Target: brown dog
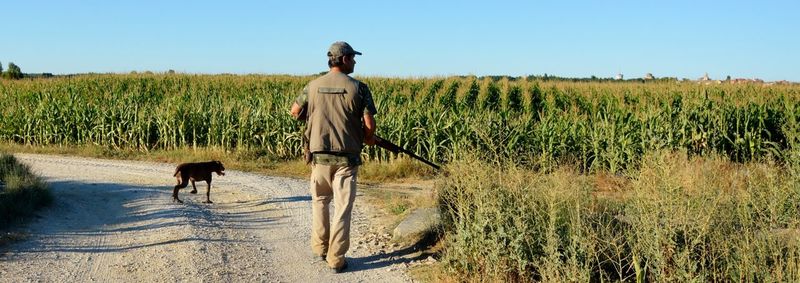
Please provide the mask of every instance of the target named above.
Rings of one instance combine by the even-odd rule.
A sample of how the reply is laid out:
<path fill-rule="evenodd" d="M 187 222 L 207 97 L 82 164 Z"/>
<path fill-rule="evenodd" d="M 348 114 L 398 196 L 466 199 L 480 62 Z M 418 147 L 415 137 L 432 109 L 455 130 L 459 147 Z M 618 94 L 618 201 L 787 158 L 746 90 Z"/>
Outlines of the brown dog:
<path fill-rule="evenodd" d="M 209 161 L 211 162 L 189 163 L 185 163 L 178 165 L 173 176 L 178 178 L 177 179 L 178 184 L 174 187 L 173 196 L 173 200 L 178 202 L 183 203 L 178 197 L 178 193 L 179 189 L 187 187 L 189 181 L 191 183 L 194 189 L 189 193 L 196 194 L 197 190 L 195 185 L 195 181 L 206 181 L 208 186 L 207 191 L 207 200 L 203 203 L 213 203 L 210 200 L 210 192 L 212 177 L 212 172 L 215 172 L 219 175 L 225 176 L 224 170 L 225 170 L 222 163 L 218 161 Z"/>

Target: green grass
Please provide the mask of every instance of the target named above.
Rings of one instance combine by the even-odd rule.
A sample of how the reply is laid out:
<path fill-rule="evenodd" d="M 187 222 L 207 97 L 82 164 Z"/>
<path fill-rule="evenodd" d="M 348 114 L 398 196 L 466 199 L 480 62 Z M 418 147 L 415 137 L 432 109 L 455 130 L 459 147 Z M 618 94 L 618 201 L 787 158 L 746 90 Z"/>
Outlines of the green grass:
<path fill-rule="evenodd" d="M 52 197 L 45 183 L 38 177 L 33 174 L 27 166 L 18 162 L 12 155 L 4 154 L 0 154 L 0 229 L 6 228 L 10 224 L 18 222 L 27 216 L 31 215 L 38 209 L 51 203 Z"/>
<path fill-rule="evenodd" d="M 406 201 L 403 199 L 399 199 L 401 200 L 396 201 L 390 205 L 390 210 L 394 215 L 398 215 L 402 214 L 408 210 L 410 206 L 410 204 Z"/>

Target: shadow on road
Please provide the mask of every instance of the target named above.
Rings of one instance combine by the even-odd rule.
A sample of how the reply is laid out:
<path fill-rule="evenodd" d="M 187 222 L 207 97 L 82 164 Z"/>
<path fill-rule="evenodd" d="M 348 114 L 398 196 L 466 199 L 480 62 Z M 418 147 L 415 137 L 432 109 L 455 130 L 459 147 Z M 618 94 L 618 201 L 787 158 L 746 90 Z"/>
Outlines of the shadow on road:
<path fill-rule="evenodd" d="M 185 196 L 183 204 L 171 202 L 172 185 L 152 186 L 132 184 L 106 183 L 87 183 L 75 181 L 56 181 L 48 183 L 54 196 L 53 205 L 39 212 L 36 220 L 25 226 L 28 240 L 6 247 L 6 251 L 21 253 L 58 251 L 63 252 L 96 253 L 124 251 L 185 242 L 226 243 L 242 242 L 225 238 L 225 233 L 213 232 L 232 229 L 263 229 L 277 221 L 276 217 L 266 217 L 264 213 L 271 210 L 270 202 L 255 200 L 226 203 L 205 204 L 193 201 L 193 196 Z M 107 243 L 105 238 L 125 237 L 129 240 L 124 245 Z M 191 233 L 198 230 L 206 233 Z"/>
<path fill-rule="evenodd" d="M 418 247 L 412 246 L 389 253 L 383 254 L 378 254 L 365 257 L 347 259 L 351 264 L 349 268 L 350 272 L 383 268 L 397 264 L 404 263 L 409 263 L 423 259 L 428 257 L 429 255 L 420 251 Z"/>
<path fill-rule="evenodd" d="M 300 202 L 309 201 L 309 203 L 312 199 L 310 195 L 303 195 L 299 196 L 295 196 L 276 198 L 270 199 L 269 202 Z"/>

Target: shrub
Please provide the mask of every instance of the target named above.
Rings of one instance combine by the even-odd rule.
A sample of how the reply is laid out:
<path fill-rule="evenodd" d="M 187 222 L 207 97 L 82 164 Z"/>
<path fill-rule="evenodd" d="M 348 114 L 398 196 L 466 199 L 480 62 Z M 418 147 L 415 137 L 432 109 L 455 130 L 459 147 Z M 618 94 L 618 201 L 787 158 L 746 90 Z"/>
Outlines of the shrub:
<path fill-rule="evenodd" d="M 2 154 L 0 157 L 0 229 L 27 216 L 31 215 L 35 210 L 52 202 L 52 196 L 45 183 L 38 177 L 32 174 L 29 168 L 25 165 L 18 162 L 12 155 Z"/>

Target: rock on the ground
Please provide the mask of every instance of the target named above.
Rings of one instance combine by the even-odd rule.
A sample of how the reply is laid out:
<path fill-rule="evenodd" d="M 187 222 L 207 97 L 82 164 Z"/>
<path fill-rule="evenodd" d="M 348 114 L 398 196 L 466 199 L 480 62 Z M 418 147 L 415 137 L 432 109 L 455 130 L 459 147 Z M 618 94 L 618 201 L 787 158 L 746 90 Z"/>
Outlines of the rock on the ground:
<path fill-rule="evenodd" d="M 437 208 L 420 208 L 415 210 L 400 223 L 393 231 L 393 241 L 411 245 L 417 245 L 429 235 L 438 231 L 441 224 L 441 217 Z"/>

